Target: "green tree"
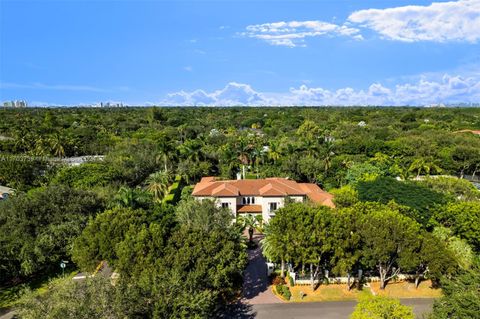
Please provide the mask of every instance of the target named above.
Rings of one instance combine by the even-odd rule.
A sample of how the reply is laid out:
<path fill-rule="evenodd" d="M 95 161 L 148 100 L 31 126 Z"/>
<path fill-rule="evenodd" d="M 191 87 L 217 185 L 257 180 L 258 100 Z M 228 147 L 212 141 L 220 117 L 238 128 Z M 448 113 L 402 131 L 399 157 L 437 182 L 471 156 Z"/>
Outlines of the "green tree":
<path fill-rule="evenodd" d="M 420 225 L 413 220 L 403 215 L 397 210 L 381 205 L 373 206 L 366 204 L 367 212 L 362 215 L 359 219 L 359 230 L 362 240 L 361 244 L 362 250 L 362 261 L 367 267 L 371 268 L 376 267 L 379 273 L 381 289 L 384 289 L 388 281 L 399 273 L 402 268 L 411 268 L 413 261 L 412 256 L 414 256 L 420 245 Z M 355 205 L 354 209 L 362 209 L 361 205 Z"/>
<path fill-rule="evenodd" d="M 437 177 L 428 177 L 418 182 L 421 185 L 425 185 L 437 192 L 446 194 L 452 197 L 452 200 L 473 201 L 480 200 L 480 191 L 470 182 L 464 179 L 453 177 L 439 176 Z"/>
<path fill-rule="evenodd" d="M 373 180 L 359 182 L 356 187 L 360 201 L 367 202 L 378 202 L 386 204 L 393 200 L 400 205 L 410 207 L 418 212 L 409 215 L 414 218 L 421 224 L 426 226 L 431 218 L 432 210 L 436 205 L 447 203 L 447 199 L 444 195 L 431 190 L 414 182 L 408 181 L 398 181 L 389 177 L 380 177 Z"/>
<path fill-rule="evenodd" d="M 349 185 L 346 185 L 342 187 L 337 189 L 334 189 L 330 191 L 334 196 L 333 200 L 337 208 L 349 207 L 356 204 L 359 200 L 358 196 L 358 192 L 353 186 Z"/>
<path fill-rule="evenodd" d="M 52 319 L 62 319 L 60 318 L 73 319 L 106 318 L 116 319 L 129 318 L 140 318 L 140 316 L 135 316 L 135 311 L 139 307 L 128 296 L 122 295 L 122 291 L 116 286 L 112 285 L 109 279 L 99 276 L 88 278 L 83 281 L 74 281 L 70 279 L 59 279 L 50 283 L 49 288 L 45 294 L 40 297 L 36 293 L 31 291 L 26 293 L 21 299 L 16 311 L 19 317 L 25 319 L 35 319 L 39 318 Z"/>
<path fill-rule="evenodd" d="M 129 207 L 134 209 L 141 208 L 146 208 L 150 207 L 151 199 L 150 194 L 139 188 L 134 189 L 127 187 L 121 187 L 115 195 L 111 203 L 110 207 Z"/>
<path fill-rule="evenodd" d="M 47 188 L 34 190 L 27 194 L 21 193 L 4 201 L 0 201 L 0 281 L 31 275 L 58 268 L 59 260 L 70 258 L 71 248 L 74 240 L 82 231 L 90 217 L 103 208 L 103 203 L 94 193 L 72 189 L 65 187 L 52 186 Z"/>
<path fill-rule="evenodd" d="M 341 210 L 337 210 L 332 225 L 332 229 L 329 233 L 333 240 L 332 247 L 333 252 L 330 261 L 334 274 L 346 275 L 348 277 L 347 288 L 349 291 L 352 286 L 350 282 L 353 271 L 360 267 L 360 260 L 362 256 L 362 252 L 360 244 L 361 240 L 360 234 L 358 230 L 358 225 L 357 218 L 359 217 L 355 210 L 348 209 Z"/>
<path fill-rule="evenodd" d="M 206 199 L 201 201 L 192 198 L 181 202 L 180 202 L 175 211 L 176 218 L 180 225 L 193 229 L 200 229 L 207 232 L 214 229 L 226 229 L 231 225 L 235 216 L 232 214 L 231 209 L 219 207 L 215 201 Z"/>
<path fill-rule="evenodd" d="M 432 218 L 435 224 L 439 224 L 449 228 L 453 231 L 453 234 L 467 241 L 472 247 L 472 248 L 478 252 L 480 251 L 480 202 L 454 202 L 437 208 Z"/>
<path fill-rule="evenodd" d="M 455 272 L 458 265 L 454 255 L 449 248 L 448 243 L 425 231 L 422 235 L 421 240 L 421 245 L 416 253 L 411 257 L 412 261 L 409 268 L 404 269 L 409 272 L 415 272 L 415 287 L 417 288 L 423 278 L 429 278 L 438 283 L 443 276 L 449 276 Z"/>
<path fill-rule="evenodd" d="M 454 258 L 458 266 L 462 269 L 469 269 L 473 261 L 474 257 L 474 253 L 470 245 L 464 240 L 457 237 L 453 235 L 453 233 L 450 229 L 443 227 L 435 227 L 433 230 L 432 235 L 442 242 L 446 246 Z"/>
<path fill-rule="evenodd" d="M 400 304 L 399 300 L 391 298 L 379 296 L 373 297 L 366 297 L 360 300 L 360 301 L 356 306 L 354 312 L 350 315 L 350 319 L 414 319 L 414 314 L 412 308 Z"/>
<path fill-rule="evenodd" d="M 262 221 L 262 216 L 258 214 L 254 215 L 250 214 L 245 214 L 247 215 L 242 215 L 238 217 L 236 222 L 240 227 L 242 233 L 244 229 L 248 229 L 249 238 L 249 242 L 252 242 L 253 234 L 255 229 L 260 230 L 262 227 L 263 222 Z"/>
<path fill-rule="evenodd" d="M 471 269 L 461 271 L 458 275 L 451 277 L 443 277 L 441 282 L 444 296 L 434 301 L 433 312 L 429 318 L 436 319 L 448 319 L 452 318 L 461 319 L 479 318 L 480 300 L 480 259 L 477 257 Z"/>
<path fill-rule="evenodd" d="M 145 223 L 147 219 L 144 211 L 118 207 L 99 214 L 94 218 L 90 218 L 89 222 L 79 237 L 75 240 L 72 253 L 74 261 L 82 270 L 93 271 L 100 261 L 105 260 L 114 265 L 117 258 L 116 253 L 116 245 L 124 239 L 126 233 L 130 227 L 136 224 L 140 224 Z"/>
<path fill-rule="evenodd" d="M 145 182 L 146 186 L 146 190 L 151 194 L 152 194 L 154 202 L 159 203 L 161 202 L 168 192 L 168 186 L 171 181 L 171 175 L 166 171 L 160 171 L 150 175 Z"/>

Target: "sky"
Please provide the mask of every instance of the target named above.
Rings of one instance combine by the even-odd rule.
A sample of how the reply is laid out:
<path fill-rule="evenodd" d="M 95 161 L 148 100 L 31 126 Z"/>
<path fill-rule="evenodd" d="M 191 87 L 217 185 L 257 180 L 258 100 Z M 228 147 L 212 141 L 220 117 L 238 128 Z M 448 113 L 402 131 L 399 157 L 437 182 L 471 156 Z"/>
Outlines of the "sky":
<path fill-rule="evenodd" d="M 32 106 L 86 105 L 101 102 L 121 102 L 128 105 L 227 105 L 259 106 L 264 105 L 415 105 L 480 103 L 480 0 L 439 1 L 335 0 L 255 1 L 251 0 L 195 1 L 60 0 L 50 1 L 0 0 L 0 101 L 25 100 Z"/>

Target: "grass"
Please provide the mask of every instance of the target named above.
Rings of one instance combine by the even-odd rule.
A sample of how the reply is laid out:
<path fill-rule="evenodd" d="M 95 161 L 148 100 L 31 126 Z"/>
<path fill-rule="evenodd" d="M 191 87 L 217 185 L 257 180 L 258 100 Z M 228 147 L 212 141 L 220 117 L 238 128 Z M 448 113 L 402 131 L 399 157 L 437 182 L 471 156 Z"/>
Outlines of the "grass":
<path fill-rule="evenodd" d="M 360 297 L 364 295 L 372 295 L 368 288 L 364 288 L 360 290 L 354 288 L 349 291 L 347 289 L 347 284 L 332 284 L 330 285 L 320 285 L 316 290 L 312 292 L 311 287 L 306 285 L 290 287 L 292 295 L 291 302 L 310 302 L 331 301 L 335 301 L 356 300 Z M 305 295 L 302 299 L 302 291 Z"/>
<path fill-rule="evenodd" d="M 437 288 L 432 288 L 432 284 L 430 280 L 426 280 L 421 282 L 417 290 L 413 282 L 400 282 L 388 283 L 384 290 L 380 290 L 380 283 L 378 282 L 370 283 L 371 289 L 378 295 L 391 297 L 396 298 L 434 298 L 441 297 L 442 293 L 441 289 Z"/>
<path fill-rule="evenodd" d="M 377 295 L 387 296 L 395 298 L 437 298 L 442 296 L 441 289 L 431 287 L 431 281 L 422 281 L 416 290 L 414 282 L 401 282 L 389 283 L 384 290 L 380 290 L 380 285 L 378 282 L 370 283 L 370 287 L 365 287 L 361 290 L 354 288 L 348 291 L 346 284 L 340 284 L 320 285 L 313 293 L 309 285 L 289 287 L 292 295 L 290 302 L 312 302 L 335 301 L 339 301 L 358 300 L 361 296 L 372 295 L 372 291 Z M 276 291 L 274 286 L 273 291 L 276 296 L 285 301 Z M 302 292 L 304 296 L 302 299 Z"/>
<path fill-rule="evenodd" d="M 19 299 L 24 289 L 29 289 L 33 290 L 36 294 L 40 295 L 44 293 L 48 290 L 48 283 L 53 279 L 61 276 L 61 272 L 53 272 L 55 273 L 46 274 L 33 279 L 27 282 L 11 286 L 0 286 L 0 316 L 3 312 L 7 312 L 11 308 L 15 306 Z M 65 277 L 72 277 L 78 272 L 75 270 L 71 270 L 65 273 Z"/>

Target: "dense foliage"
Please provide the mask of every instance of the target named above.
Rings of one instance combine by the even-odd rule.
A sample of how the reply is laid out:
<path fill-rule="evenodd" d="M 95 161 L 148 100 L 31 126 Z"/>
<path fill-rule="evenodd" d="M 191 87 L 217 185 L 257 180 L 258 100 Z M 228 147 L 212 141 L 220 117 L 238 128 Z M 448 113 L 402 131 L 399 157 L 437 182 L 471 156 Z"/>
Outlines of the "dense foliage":
<path fill-rule="evenodd" d="M 164 318 L 209 317 L 239 293 L 246 260 L 246 246 L 239 231 L 262 226 L 266 235 L 262 249 L 268 258 L 281 264 L 283 274 L 288 261 L 298 272 L 311 274 L 312 278 L 321 274 L 355 275 L 359 270 L 382 277 L 383 285 L 400 271 L 412 274 L 419 280 L 427 277 L 448 286 L 445 275 L 453 281 L 463 278 L 456 270 L 470 274 L 479 251 L 479 210 L 480 192 L 471 183 L 453 176 L 474 178 L 480 166 L 480 138 L 463 129 L 480 129 L 480 109 L 367 108 L 152 108 L 93 109 L 0 109 L 0 185 L 14 188 L 16 193 L 0 203 L 0 281 L 12 283 L 50 272 L 64 259 L 84 270 L 91 271 L 104 259 L 121 274 L 114 287 L 106 281 L 93 280 L 81 285 L 58 281 L 42 299 L 34 296 L 25 299 L 23 317 L 43 317 L 47 308 L 53 319 L 67 307 L 71 307 L 73 316 L 145 317 Z M 192 186 L 206 174 L 231 179 L 244 172 L 247 177 L 287 177 L 302 182 L 312 182 L 335 194 L 336 209 L 294 204 L 278 211 L 269 224 L 250 218 L 242 219 L 240 224 L 232 224 L 229 212 L 208 201 L 199 204 L 191 199 Z M 77 156 L 91 156 L 82 165 L 71 165 Z M 94 290 L 99 290 L 98 305 L 91 302 Z M 77 304 L 68 297 L 73 294 L 80 296 Z"/>
<path fill-rule="evenodd" d="M 430 318 L 433 319 L 443 319 L 452 318 L 461 319 L 480 318 L 480 289 L 480 261 L 478 257 L 471 269 L 462 271 L 458 276 L 451 278 L 445 277 L 442 281 L 444 296 L 434 302 L 434 310 Z"/>
<path fill-rule="evenodd" d="M 384 205 L 377 203 L 360 203 L 348 208 L 333 210 L 326 207 L 313 207 L 294 203 L 278 210 L 267 228 L 266 237 L 263 241 L 264 254 L 271 260 L 283 264 L 288 261 L 303 274 L 308 266 L 313 288 L 314 281 L 322 272 L 326 278 L 330 274 L 351 276 L 360 269 L 380 274 L 381 288 L 384 288 L 387 282 L 401 272 L 414 274 L 418 280 L 428 275 L 430 279 L 439 280 L 444 274 L 453 273 L 457 265 L 454 254 L 448 248 L 447 243 L 425 231 L 416 221 L 402 214 L 401 206 L 395 205 Z"/>
<path fill-rule="evenodd" d="M 39 188 L 27 194 L 21 194 L 4 201 L 0 201 L 0 281 L 6 281 L 16 277 L 26 276 L 52 269 L 58 269 L 60 260 L 69 258 L 71 253 L 70 249 L 73 241 L 82 231 L 89 218 L 102 209 L 104 204 L 94 193 L 62 187 L 53 186 L 46 188 Z"/>
<path fill-rule="evenodd" d="M 29 165 L 35 158 L 52 163 L 52 157 L 95 155 L 107 155 L 105 166 L 96 162 L 85 169 L 72 168 L 62 170 L 54 180 L 77 187 L 88 187 L 113 183 L 126 183 L 133 186 L 141 182 L 150 174 L 162 168 L 173 169 L 191 183 L 208 174 L 234 177 L 242 164 L 248 165 L 250 174 L 265 176 L 288 176 L 297 180 L 317 182 L 328 189 L 341 186 L 358 178 L 359 174 L 408 177 L 429 174 L 474 175 L 480 166 L 480 138 L 469 133 L 455 133 L 462 129 L 480 129 L 479 109 L 363 108 L 152 108 L 98 109 L 70 108 L 66 109 L 50 109 L 0 110 L 0 135 L 8 138 L 0 140 L 0 151 L 3 156 L 0 166 L 0 184 L 20 189 L 27 189 L 49 181 L 50 176 L 43 178 L 31 172 L 39 165 Z M 27 163 L 18 164 L 20 154 L 23 158 Z M 12 168 L 20 173 L 13 179 Z"/>
<path fill-rule="evenodd" d="M 116 208 L 97 215 L 96 219 L 91 219 L 81 235 L 77 238 L 73 252 L 73 260 L 84 269 L 92 271 L 99 260 L 105 260 L 121 274 L 117 286 L 132 289 L 136 292 L 142 316 L 158 318 L 209 318 L 218 311 L 225 302 L 231 300 L 239 291 L 242 281 L 242 272 L 246 265 L 246 256 L 245 247 L 238 230 L 231 222 L 231 213 L 206 200 L 202 202 L 187 200 L 180 203 L 174 212 L 170 206 L 157 206 L 151 211 Z"/>

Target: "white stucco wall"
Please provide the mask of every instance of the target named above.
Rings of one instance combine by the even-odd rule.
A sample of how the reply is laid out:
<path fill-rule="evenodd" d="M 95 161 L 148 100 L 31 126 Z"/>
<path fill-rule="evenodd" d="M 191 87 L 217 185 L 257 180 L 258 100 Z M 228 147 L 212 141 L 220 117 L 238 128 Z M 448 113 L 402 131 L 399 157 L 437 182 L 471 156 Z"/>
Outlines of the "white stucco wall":
<path fill-rule="evenodd" d="M 270 212 L 270 203 L 277 203 L 277 209 L 284 207 L 285 201 L 285 197 L 267 197 L 255 196 L 255 201 L 254 205 L 262 205 L 262 217 L 264 221 L 268 222 L 273 215 L 274 217 L 274 212 Z M 223 203 L 229 203 L 234 218 L 236 218 L 237 212 L 237 206 L 243 205 L 243 195 L 238 197 L 220 197 L 216 198 L 212 197 L 194 197 L 198 200 L 209 199 L 215 199 L 219 207 Z M 303 202 L 305 197 L 301 196 L 290 196 L 291 199 L 297 202 Z"/>

